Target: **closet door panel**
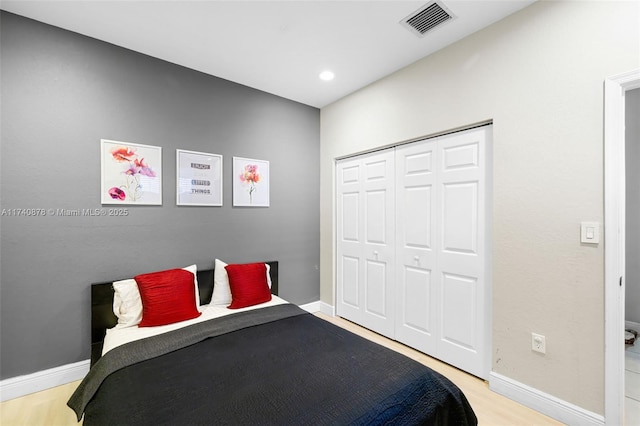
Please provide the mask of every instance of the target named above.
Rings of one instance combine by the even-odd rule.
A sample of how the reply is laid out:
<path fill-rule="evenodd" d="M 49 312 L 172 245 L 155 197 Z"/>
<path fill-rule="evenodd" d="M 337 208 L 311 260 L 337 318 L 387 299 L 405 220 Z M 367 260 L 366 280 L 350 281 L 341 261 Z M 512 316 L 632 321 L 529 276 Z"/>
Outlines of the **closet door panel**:
<path fill-rule="evenodd" d="M 364 233 L 361 216 L 363 211 L 362 206 L 362 186 L 361 179 L 363 175 L 361 161 L 351 161 L 339 162 L 336 167 L 337 211 L 336 210 L 337 226 L 336 244 L 338 248 L 336 263 L 336 275 L 337 283 L 336 306 L 341 315 L 355 322 L 360 322 L 362 318 L 362 304 L 361 297 L 363 281 L 362 274 L 362 260 L 363 250 L 362 237 Z"/>
<path fill-rule="evenodd" d="M 479 217 L 478 206 L 478 181 L 470 182 L 447 183 L 442 186 L 442 249 L 448 252 L 466 254 L 477 254 Z"/>
<path fill-rule="evenodd" d="M 395 201 L 394 156 L 393 149 L 339 161 L 336 168 L 337 218 L 337 312 L 340 316 L 358 323 L 388 337 L 393 337 L 395 300 L 393 281 L 395 269 L 395 212 L 393 206 Z"/>
<path fill-rule="evenodd" d="M 343 207 L 341 211 L 342 229 L 342 241 L 356 243 L 358 243 L 360 238 L 359 221 L 359 200 L 360 194 L 357 192 L 344 192 L 341 197 L 342 205 Z"/>
<path fill-rule="evenodd" d="M 366 228 L 366 244 L 375 244 L 386 245 L 388 241 L 387 238 L 387 213 L 386 209 L 387 199 L 389 195 L 385 187 L 380 189 L 366 191 L 366 216 L 365 220 Z"/>
<path fill-rule="evenodd" d="M 366 271 L 365 308 L 367 314 L 386 320 L 388 319 L 389 311 L 387 305 L 387 291 L 389 287 L 389 283 L 386 277 L 386 263 L 372 260 L 367 260 L 366 265 Z"/>
<path fill-rule="evenodd" d="M 432 232 L 431 213 L 433 201 L 432 185 L 427 184 L 416 186 L 411 186 L 403 188 L 404 192 L 404 197 L 402 209 L 402 213 L 406 221 L 414 226 L 410 229 L 403 227 L 404 233 L 403 240 L 407 248 L 414 248 L 418 250 L 430 250 L 432 245 Z"/>
<path fill-rule="evenodd" d="M 435 218 L 434 213 L 436 152 L 434 143 L 426 141 L 401 146 L 396 149 L 396 179 L 397 187 L 396 198 L 397 240 L 396 249 L 398 264 L 398 270 L 396 276 L 397 299 L 396 304 L 396 339 L 424 352 L 433 353 L 437 344 L 434 326 L 437 322 L 437 304 L 438 277 L 433 274 L 435 263 L 434 242 Z"/>
<path fill-rule="evenodd" d="M 475 337 L 475 327 L 474 323 L 476 314 L 475 296 L 475 292 L 477 288 L 476 278 L 444 273 L 442 279 L 443 285 L 441 325 L 442 333 L 442 339 L 450 344 L 473 351 L 477 349 L 477 343 Z"/>
<path fill-rule="evenodd" d="M 359 263 L 360 259 L 357 257 L 344 254 L 340 258 L 340 264 L 338 270 L 341 270 L 341 281 L 350 283 L 350 285 L 344 286 L 342 287 L 342 291 L 339 298 L 341 303 L 346 306 L 357 310 L 360 306 L 359 296 L 359 286 L 360 282 L 359 271 L 360 270 Z"/>
<path fill-rule="evenodd" d="M 419 268 L 405 266 L 402 271 L 403 275 L 402 280 L 404 287 L 401 304 L 406 309 L 397 312 L 401 317 L 399 322 L 402 327 L 421 334 L 429 336 L 432 332 L 432 319 L 430 314 L 431 310 L 424 307 L 432 305 L 431 294 L 432 289 L 431 280 L 431 271 Z M 403 333 L 399 332 L 398 341 Z"/>
<path fill-rule="evenodd" d="M 365 231 L 364 246 L 364 285 L 362 298 L 364 309 L 364 326 L 388 337 L 394 338 L 395 298 L 394 278 L 395 264 L 395 213 L 394 208 L 395 198 L 394 149 L 390 149 L 379 152 L 365 155 L 363 159 L 364 176 L 364 227 Z"/>
<path fill-rule="evenodd" d="M 488 375 L 485 344 L 487 322 L 485 314 L 486 294 L 485 272 L 487 259 L 486 246 L 486 161 L 487 127 L 438 137 L 437 155 L 439 159 L 437 172 L 438 224 L 436 249 L 437 263 L 437 273 L 440 285 L 439 296 L 439 326 L 438 357 L 453 365 L 485 379 Z"/>

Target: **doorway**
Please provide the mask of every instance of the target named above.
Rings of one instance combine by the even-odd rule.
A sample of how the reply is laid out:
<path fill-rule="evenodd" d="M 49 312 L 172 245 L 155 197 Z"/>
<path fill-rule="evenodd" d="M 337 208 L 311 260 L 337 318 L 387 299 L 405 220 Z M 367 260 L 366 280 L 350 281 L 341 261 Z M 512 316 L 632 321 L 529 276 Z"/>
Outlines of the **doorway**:
<path fill-rule="evenodd" d="M 624 376 L 625 362 L 624 358 L 625 298 L 625 138 L 625 93 L 640 87 L 640 68 L 605 80 L 604 106 L 605 166 L 605 321 L 605 423 L 611 425 L 623 425 L 624 411 Z"/>
<path fill-rule="evenodd" d="M 640 114 L 640 88 L 631 90 L 626 92 L 625 107 L 625 161 L 626 165 L 625 222 L 625 329 L 633 330 L 632 336 L 640 330 L 640 265 L 638 261 L 640 255 L 640 173 L 638 166 L 640 162 Z M 629 425 L 640 425 L 640 342 L 637 338 L 634 340 L 630 339 L 631 344 L 625 344 L 625 399 L 624 403 L 625 423 Z"/>

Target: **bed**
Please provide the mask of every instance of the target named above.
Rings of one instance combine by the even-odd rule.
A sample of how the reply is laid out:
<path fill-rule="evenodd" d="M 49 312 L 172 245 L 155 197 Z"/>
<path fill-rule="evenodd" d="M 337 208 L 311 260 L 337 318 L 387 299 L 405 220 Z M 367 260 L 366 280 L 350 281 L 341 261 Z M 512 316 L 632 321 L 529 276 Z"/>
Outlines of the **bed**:
<path fill-rule="evenodd" d="M 213 424 L 220 425 L 261 424 L 402 425 L 417 424 L 440 425 L 477 425 L 476 416 L 462 391 L 442 375 L 411 359 L 332 324 L 278 297 L 278 262 L 256 263 L 267 270 L 266 279 L 262 269 L 249 273 L 246 288 L 260 287 L 263 295 L 265 284 L 270 295 L 268 301 L 229 309 L 219 302 L 220 277 L 226 269 L 231 287 L 232 307 L 236 302 L 237 282 L 247 270 L 229 268 L 243 265 L 227 265 L 222 269 L 217 258 L 214 270 L 194 270 L 198 316 L 178 323 L 144 327 L 142 322 L 135 326 L 123 327 L 115 313 L 114 298 L 118 299 L 115 282 L 92 284 L 92 326 L 91 369 L 68 402 L 80 421 L 84 415 L 84 425 L 110 425 Z M 120 332 L 135 334 L 142 331 L 143 337 L 129 340 L 112 337 Z"/>

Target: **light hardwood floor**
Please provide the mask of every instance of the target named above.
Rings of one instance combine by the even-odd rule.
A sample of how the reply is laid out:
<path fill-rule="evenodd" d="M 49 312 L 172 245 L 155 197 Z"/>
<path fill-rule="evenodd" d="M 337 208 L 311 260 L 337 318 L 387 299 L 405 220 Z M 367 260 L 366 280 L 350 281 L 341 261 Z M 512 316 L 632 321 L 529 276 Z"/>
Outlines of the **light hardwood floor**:
<path fill-rule="evenodd" d="M 424 364 L 444 375 L 462 389 L 477 415 L 480 425 L 504 426 L 519 425 L 559 425 L 563 424 L 490 391 L 486 382 L 419 352 L 356 325 L 346 320 L 318 313 L 317 316 L 403 354 Z M 77 425 L 74 413 L 65 405 L 68 399 L 80 382 L 75 382 L 8 401 L 0 403 L 0 426 L 56 426 Z"/>
<path fill-rule="evenodd" d="M 0 425 L 5 426 L 49 426 L 78 425 L 74 412 L 66 406 L 66 402 L 77 387 L 81 381 L 77 381 L 49 389 L 0 403 Z"/>

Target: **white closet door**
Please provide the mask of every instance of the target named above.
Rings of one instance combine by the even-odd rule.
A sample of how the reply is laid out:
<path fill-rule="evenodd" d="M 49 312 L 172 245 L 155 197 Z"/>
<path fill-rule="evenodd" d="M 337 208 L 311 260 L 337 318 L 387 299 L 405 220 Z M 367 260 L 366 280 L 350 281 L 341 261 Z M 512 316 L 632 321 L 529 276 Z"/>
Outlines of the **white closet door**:
<path fill-rule="evenodd" d="M 487 244 L 487 215 L 486 208 L 488 172 L 486 150 L 491 130 L 489 126 L 440 137 L 437 143 L 438 207 L 436 241 L 437 273 L 440 283 L 438 306 L 440 312 L 439 329 L 438 357 L 451 364 L 482 378 L 488 378 L 487 341 L 489 323 L 487 319 L 487 265 L 488 261 Z"/>
<path fill-rule="evenodd" d="M 397 264 L 396 281 L 397 285 L 396 306 L 396 340 L 435 356 L 437 350 L 438 336 L 438 281 L 435 252 L 436 210 L 436 143 L 432 141 L 425 141 L 399 146 L 396 150 L 396 181 L 397 185 L 396 202 L 397 232 L 396 236 L 397 250 Z"/>
<path fill-rule="evenodd" d="M 490 128 L 485 127 L 400 146 L 396 150 L 396 170 L 397 262 L 396 339 L 401 342 L 483 378 L 488 378 L 487 351 L 488 322 L 486 318 L 488 298 L 486 288 L 486 184 L 487 165 L 485 152 Z"/>
<path fill-rule="evenodd" d="M 482 378 L 488 378 L 490 335 L 488 278 L 490 271 L 488 245 L 488 214 L 487 210 L 489 166 L 487 152 L 491 137 L 491 126 L 443 136 L 337 162 L 336 186 L 337 200 L 337 295 L 336 306 L 338 315 L 413 347 Z"/>
<path fill-rule="evenodd" d="M 395 266 L 394 155 L 393 148 L 374 153 L 340 161 L 337 165 L 337 272 L 338 290 L 336 307 L 338 315 L 358 323 L 379 333 L 392 338 L 394 334 L 394 291 L 393 282 Z"/>

